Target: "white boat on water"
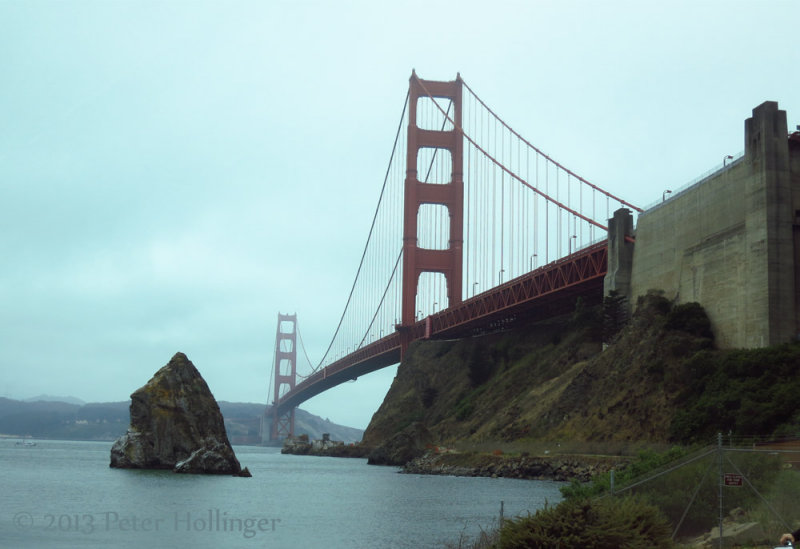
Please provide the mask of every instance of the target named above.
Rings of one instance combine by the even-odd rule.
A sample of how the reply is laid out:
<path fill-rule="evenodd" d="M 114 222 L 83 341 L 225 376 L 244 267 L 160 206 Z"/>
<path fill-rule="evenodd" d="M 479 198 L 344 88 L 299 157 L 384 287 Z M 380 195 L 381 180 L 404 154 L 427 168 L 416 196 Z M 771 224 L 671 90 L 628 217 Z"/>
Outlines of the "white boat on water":
<path fill-rule="evenodd" d="M 21 446 L 30 447 L 36 446 L 36 442 L 32 440 L 28 439 L 25 439 L 18 441 L 14 444 L 17 446 Z"/>

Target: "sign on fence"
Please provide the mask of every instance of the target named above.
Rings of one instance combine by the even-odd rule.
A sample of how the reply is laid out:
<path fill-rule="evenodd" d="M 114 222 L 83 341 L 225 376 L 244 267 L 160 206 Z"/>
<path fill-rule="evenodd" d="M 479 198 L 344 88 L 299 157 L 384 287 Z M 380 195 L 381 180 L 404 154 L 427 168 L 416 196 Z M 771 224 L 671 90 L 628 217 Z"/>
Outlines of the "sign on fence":
<path fill-rule="evenodd" d="M 724 475 L 724 486 L 737 486 L 739 487 L 743 486 L 743 479 L 742 475 L 736 474 L 732 474 L 728 473 Z"/>

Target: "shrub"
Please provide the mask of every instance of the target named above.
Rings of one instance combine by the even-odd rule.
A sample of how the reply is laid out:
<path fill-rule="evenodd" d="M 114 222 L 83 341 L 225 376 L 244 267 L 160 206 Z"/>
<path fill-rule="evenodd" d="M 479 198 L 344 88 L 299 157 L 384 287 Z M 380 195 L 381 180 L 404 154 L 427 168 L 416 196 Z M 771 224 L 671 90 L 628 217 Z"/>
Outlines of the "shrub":
<path fill-rule="evenodd" d="M 485 346 L 479 342 L 475 342 L 467 360 L 468 374 L 472 386 L 477 387 L 488 381 L 494 371 L 495 364 Z"/>
<path fill-rule="evenodd" d="M 604 343 L 611 343 L 619 332 L 622 330 L 629 320 L 628 313 L 627 299 L 616 290 L 611 290 L 607 296 L 603 300 L 603 322 L 602 339 Z"/>
<path fill-rule="evenodd" d="M 665 465 L 676 461 L 687 455 L 687 450 L 676 446 L 665 452 L 659 453 L 649 449 L 640 451 L 636 460 L 620 471 L 615 471 L 615 479 L 618 486 L 623 485 L 638 477 Z M 570 484 L 563 486 L 560 490 L 565 499 L 581 499 L 606 494 L 610 489 L 610 473 L 603 473 L 596 476 L 588 483 L 582 483 L 574 479 Z"/>
<path fill-rule="evenodd" d="M 669 427 L 672 440 L 684 443 L 710 439 L 715 433 L 732 431 L 737 434 L 758 434 L 767 437 L 787 423 L 793 422 L 799 410 L 796 397 L 800 389 L 800 378 L 797 374 L 800 364 L 800 345 L 789 344 L 771 348 L 729 351 L 725 353 L 701 351 L 682 364 L 681 376 L 684 381 L 683 389 L 677 396 L 678 408 Z"/>
<path fill-rule="evenodd" d="M 430 408 L 433 403 L 438 395 L 438 390 L 433 387 L 427 387 L 423 392 L 421 397 L 423 406 L 426 408 Z"/>
<path fill-rule="evenodd" d="M 719 455 L 716 451 L 703 459 L 689 463 L 676 470 L 653 479 L 636 488 L 636 494 L 658 508 L 675 526 L 681 521 L 681 517 L 687 513 L 681 525 L 681 535 L 695 535 L 707 531 L 718 522 L 719 512 L 719 490 L 717 472 Z M 776 456 L 759 453 L 726 453 L 724 457 L 725 469 L 730 472 L 736 471 L 730 464 L 734 463 L 758 492 L 766 492 L 772 484 L 780 471 L 780 459 Z M 727 510 L 737 507 L 750 508 L 759 501 L 757 494 L 749 488 L 738 488 L 725 491 L 724 504 Z M 688 497 L 694 490 L 698 490 L 694 499 Z"/>
<path fill-rule="evenodd" d="M 714 336 L 711 327 L 710 321 L 703 307 L 698 302 L 691 302 L 678 305 L 672 309 L 667 316 L 666 327 L 667 329 L 683 331 L 698 337 L 702 337 L 714 340 Z"/>
<path fill-rule="evenodd" d="M 537 511 L 535 515 L 506 522 L 501 529 L 499 547 L 503 549 L 528 548 L 578 547 L 584 549 L 614 549 L 625 547 L 669 548 L 673 547 L 670 537 L 671 531 L 667 522 L 655 507 L 635 498 L 620 499 L 606 498 L 599 500 L 567 500 L 555 507 L 550 507 Z"/>
<path fill-rule="evenodd" d="M 689 455 L 686 449 L 675 447 L 664 453 L 649 451 L 640 452 L 638 460 L 632 463 L 625 469 L 616 473 L 616 489 L 620 490 L 634 481 L 638 482 L 647 474 L 652 474 L 685 458 L 686 463 L 672 471 L 653 478 L 633 488 L 637 497 L 657 507 L 670 523 L 674 525 L 681 523 L 681 532 L 685 535 L 693 535 L 712 528 L 719 515 L 718 487 L 714 473 L 717 469 L 719 456 L 715 451 L 699 460 Z M 780 470 L 780 459 L 775 456 L 759 453 L 725 452 L 726 469 L 731 472 L 740 470 L 756 490 L 763 493 L 772 485 Z M 609 493 L 610 485 L 610 474 L 603 474 L 593 478 L 592 482 L 584 484 L 574 481 L 560 489 L 567 501 L 579 501 Z M 736 489 L 726 493 L 725 504 L 728 508 L 739 507 L 747 508 L 755 504 L 758 498 L 754 491 L 747 489 Z M 690 503 L 691 511 L 681 520 Z M 698 489 L 694 499 L 688 496 Z"/>

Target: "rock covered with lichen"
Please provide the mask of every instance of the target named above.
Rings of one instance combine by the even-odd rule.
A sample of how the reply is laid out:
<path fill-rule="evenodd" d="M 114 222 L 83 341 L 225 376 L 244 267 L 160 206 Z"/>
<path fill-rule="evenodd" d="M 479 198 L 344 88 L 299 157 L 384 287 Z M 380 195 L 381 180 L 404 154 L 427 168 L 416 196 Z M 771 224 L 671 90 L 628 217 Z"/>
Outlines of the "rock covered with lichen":
<path fill-rule="evenodd" d="M 145 384 L 131 395 L 130 415 L 131 423 L 127 432 L 112 445 L 110 466 L 118 468 L 171 469 L 176 472 L 191 473 L 249 475 L 244 473 L 227 437 L 223 418 L 218 405 L 202 376 L 185 354 L 179 352 Z"/>

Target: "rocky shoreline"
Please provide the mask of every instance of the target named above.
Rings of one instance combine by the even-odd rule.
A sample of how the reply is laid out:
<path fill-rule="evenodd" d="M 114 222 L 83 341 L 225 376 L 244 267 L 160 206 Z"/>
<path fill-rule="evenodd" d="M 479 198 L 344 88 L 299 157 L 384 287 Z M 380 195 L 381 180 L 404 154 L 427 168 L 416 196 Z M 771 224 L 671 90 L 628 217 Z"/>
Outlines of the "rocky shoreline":
<path fill-rule="evenodd" d="M 457 452 L 451 449 L 439 448 L 430 449 L 403 464 L 391 463 L 377 463 L 371 460 L 373 449 L 357 445 L 345 445 L 340 442 L 325 440 L 309 440 L 306 435 L 292 438 L 287 438 L 281 451 L 284 454 L 358 458 L 370 457 L 371 464 L 400 466 L 400 473 L 405 474 L 506 478 L 538 480 L 572 481 L 588 482 L 593 476 L 607 472 L 613 469 L 622 469 L 629 463 L 630 457 L 617 456 L 555 455 L 551 456 L 507 455 L 500 453 Z"/>
<path fill-rule="evenodd" d="M 488 454 L 440 453 L 429 451 L 420 457 L 413 459 L 402 467 L 401 473 L 408 474 L 442 475 L 540 480 L 569 481 L 574 480 L 588 482 L 593 476 L 624 467 L 629 462 L 628 458 L 615 456 L 611 457 L 563 455 L 540 457 L 522 455 L 512 456 Z"/>

